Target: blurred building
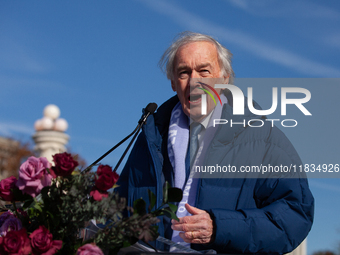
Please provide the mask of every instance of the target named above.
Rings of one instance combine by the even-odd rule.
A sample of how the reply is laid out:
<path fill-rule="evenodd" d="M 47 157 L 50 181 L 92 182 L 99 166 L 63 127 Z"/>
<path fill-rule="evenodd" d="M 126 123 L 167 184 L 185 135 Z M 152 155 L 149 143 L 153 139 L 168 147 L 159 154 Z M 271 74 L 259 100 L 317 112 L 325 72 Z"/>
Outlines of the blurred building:
<path fill-rule="evenodd" d="M 29 156 L 34 154 L 29 148 L 28 144 L 22 144 L 21 142 L 8 138 L 0 137 L 0 179 L 3 179 L 13 175 L 13 176 L 18 177 L 18 171 L 21 164 L 23 160 L 24 160 Z"/>

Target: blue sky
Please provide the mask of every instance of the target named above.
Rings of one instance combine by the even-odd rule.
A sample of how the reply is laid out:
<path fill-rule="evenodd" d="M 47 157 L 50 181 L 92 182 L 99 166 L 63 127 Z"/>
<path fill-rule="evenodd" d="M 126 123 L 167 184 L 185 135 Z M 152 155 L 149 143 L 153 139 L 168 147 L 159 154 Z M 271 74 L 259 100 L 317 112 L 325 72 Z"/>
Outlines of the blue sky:
<path fill-rule="evenodd" d="M 151 102 L 161 103 L 174 94 L 167 79 L 157 66 L 161 55 L 178 33 L 187 30 L 206 33 L 215 37 L 234 54 L 233 67 L 237 78 L 340 78 L 340 4 L 338 0 L 314 1 L 277 0 L 267 1 L 260 0 L 178 1 L 133 0 L 123 1 L 0 1 L 0 118 L 0 135 L 28 141 L 34 132 L 33 123 L 42 116 L 43 107 L 52 103 L 58 105 L 61 111 L 61 116 L 69 122 L 70 149 L 84 157 L 89 164 L 114 145 L 134 128 L 141 114 L 141 109 Z M 310 88 L 314 101 L 309 106 L 314 115 L 309 119 L 302 118 L 301 126 L 293 130 L 284 130 L 295 146 L 305 163 L 339 163 L 339 136 L 337 131 L 339 125 L 338 80 L 330 83 L 323 81 L 319 88 L 316 83 Z M 308 239 L 308 253 L 323 249 L 335 249 L 340 239 L 340 220 L 338 214 L 340 210 L 340 179 L 310 179 L 310 185 L 316 200 L 315 223 Z M 103 163 L 114 165 L 123 151 L 124 146 L 105 159 Z"/>

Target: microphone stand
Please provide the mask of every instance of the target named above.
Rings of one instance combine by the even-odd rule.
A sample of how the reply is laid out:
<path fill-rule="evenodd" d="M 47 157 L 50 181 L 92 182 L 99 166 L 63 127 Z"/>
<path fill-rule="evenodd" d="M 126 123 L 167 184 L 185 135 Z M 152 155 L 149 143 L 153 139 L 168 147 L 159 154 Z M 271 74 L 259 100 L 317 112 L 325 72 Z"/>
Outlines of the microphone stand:
<path fill-rule="evenodd" d="M 125 150 L 118 162 L 113 170 L 115 172 L 116 172 L 118 168 L 128 151 L 131 146 L 135 140 L 141 128 L 144 123 L 144 121 L 142 124 L 137 126 L 137 131 L 132 139 Z"/>
<path fill-rule="evenodd" d="M 99 158 L 95 161 L 89 166 L 84 170 L 85 173 L 89 171 L 94 166 L 109 154 L 114 150 L 117 148 L 128 139 L 138 130 L 138 131 L 140 130 L 139 123 L 136 128 L 127 136 L 114 146 Z"/>
<path fill-rule="evenodd" d="M 123 143 L 128 139 L 134 134 L 136 134 L 134 136 L 125 150 L 123 154 L 115 167 L 113 171 L 116 171 L 121 163 L 132 144 L 136 138 L 143 125 L 145 124 L 148 117 L 151 114 L 156 110 L 157 106 L 155 103 L 150 103 L 144 110 L 146 111 L 139 121 L 137 127 L 127 136 L 109 150 L 84 170 L 85 173 L 91 170 L 92 167 L 94 166 L 109 154 Z"/>

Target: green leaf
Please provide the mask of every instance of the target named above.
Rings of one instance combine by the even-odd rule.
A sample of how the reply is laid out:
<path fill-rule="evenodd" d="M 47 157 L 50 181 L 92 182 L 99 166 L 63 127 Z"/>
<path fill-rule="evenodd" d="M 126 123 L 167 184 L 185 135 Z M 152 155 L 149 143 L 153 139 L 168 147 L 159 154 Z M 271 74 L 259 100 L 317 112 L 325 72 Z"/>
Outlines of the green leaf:
<path fill-rule="evenodd" d="M 160 210 L 160 214 L 158 215 L 164 215 L 172 219 L 174 219 L 178 221 L 179 221 L 179 220 L 175 213 L 168 207 L 166 208 L 164 208 Z"/>
<path fill-rule="evenodd" d="M 131 244 L 128 240 L 124 240 L 123 243 L 123 248 L 126 247 L 132 246 L 131 245 Z"/>
<path fill-rule="evenodd" d="M 26 208 L 32 207 L 35 202 L 33 199 L 33 198 L 30 199 L 25 201 L 23 206 L 24 210 Z"/>
<path fill-rule="evenodd" d="M 167 181 L 164 183 L 163 190 L 163 204 L 167 204 L 168 202 L 168 189 L 172 187 L 170 185 Z"/>
<path fill-rule="evenodd" d="M 182 190 L 178 188 L 171 188 L 171 186 L 168 190 L 168 202 L 180 202 L 182 200 L 183 194 Z"/>
<path fill-rule="evenodd" d="M 50 189 L 50 188 L 51 187 L 47 186 L 45 187 L 41 190 L 41 194 L 43 199 L 48 198 L 48 193 Z"/>
<path fill-rule="evenodd" d="M 145 215 L 146 213 L 146 204 L 144 200 L 142 199 L 139 199 L 135 200 L 133 205 L 134 213 L 134 214 L 137 213 L 139 215 Z"/>
<path fill-rule="evenodd" d="M 42 209 L 40 205 L 36 203 L 34 206 L 34 208 L 40 211 L 41 213 L 42 211 Z"/>
<path fill-rule="evenodd" d="M 48 214 L 52 221 L 54 221 L 54 216 L 51 212 L 47 211 L 45 212 Z"/>
<path fill-rule="evenodd" d="M 156 197 L 154 193 L 150 190 L 148 190 L 149 200 L 149 204 L 150 202 L 149 207 L 149 211 L 151 211 L 155 205 L 156 201 Z"/>
<path fill-rule="evenodd" d="M 176 205 L 170 203 L 168 204 L 170 209 L 171 209 L 172 212 L 176 213 L 176 212 L 178 208 Z"/>

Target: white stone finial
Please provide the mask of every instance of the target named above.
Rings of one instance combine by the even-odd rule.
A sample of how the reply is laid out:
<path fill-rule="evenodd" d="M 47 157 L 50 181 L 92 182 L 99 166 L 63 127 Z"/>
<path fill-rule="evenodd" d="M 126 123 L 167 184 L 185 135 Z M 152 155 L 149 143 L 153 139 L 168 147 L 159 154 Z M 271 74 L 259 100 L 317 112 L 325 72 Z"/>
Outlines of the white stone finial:
<path fill-rule="evenodd" d="M 43 130 L 42 123 L 41 119 L 38 119 L 36 122 L 35 120 L 34 127 L 36 131 L 40 131 Z"/>
<path fill-rule="evenodd" d="M 57 119 L 60 115 L 60 110 L 56 105 L 52 104 L 48 105 L 44 108 L 44 109 L 43 113 L 45 117 L 48 117 L 52 119 L 53 120 Z"/>
<path fill-rule="evenodd" d="M 62 118 L 60 118 L 56 120 L 54 124 L 54 130 L 64 132 L 67 130 L 68 126 L 68 124 L 66 120 Z"/>
<path fill-rule="evenodd" d="M 45 118 L 44 116 L 41 120 L 41 126 L 42 130 L 52 130 L 52 129 L 54 125 L 54 121 L 50 118 L 45 116 Z"/>

